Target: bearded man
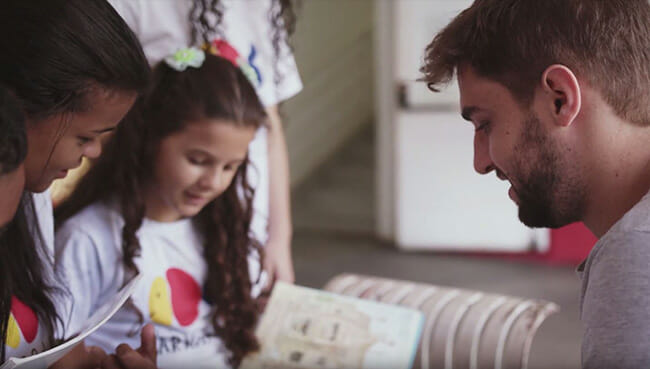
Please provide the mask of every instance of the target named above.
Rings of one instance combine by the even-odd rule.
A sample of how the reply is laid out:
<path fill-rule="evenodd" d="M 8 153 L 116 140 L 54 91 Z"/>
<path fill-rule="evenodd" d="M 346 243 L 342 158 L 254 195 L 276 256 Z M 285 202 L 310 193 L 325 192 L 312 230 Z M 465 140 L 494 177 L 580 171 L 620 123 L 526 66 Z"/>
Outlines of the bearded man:
<path fill-rule="evenodd" d="M 530 227 L 558 227 L 581 220 L 600 239 L 578 271 L 582 282 L 581 318 L 583 322 L 582 364 L 584 368 L 649 368 L 650 363 L 650 3 L 646 0 L 476 0 L 435 37 L 426 50 L 423 80 L 434 90 L 457 75 L 463 117 L 474 125 L 474 168 L 481 174 L 493 173 L 511 184 L 509 195 L 518 206 L 520 220 Z"/>

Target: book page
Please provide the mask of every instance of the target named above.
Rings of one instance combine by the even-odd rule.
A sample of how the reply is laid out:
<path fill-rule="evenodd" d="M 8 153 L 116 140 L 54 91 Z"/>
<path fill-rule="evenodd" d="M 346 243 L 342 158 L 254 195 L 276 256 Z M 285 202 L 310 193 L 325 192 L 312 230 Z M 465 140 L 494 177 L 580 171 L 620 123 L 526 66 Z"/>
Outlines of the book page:
<path fill-rule="evenodd" d="M 303 368 L 332 369 L 409 369 L 412 365 L 419 341 L 423 319 L 422 313 L 416 310 L 334 294 L 327 292 L 278 282 L 275 286 L 265 312 L 255 332 L 261 344 L 260 352 L 246 358 L 240 369 Z"/>
<path fill-rule="evenodd" d="M 0 368 L 1 369 L 43 369 L 53 364 L 61 358 L 106 322 L 119 310 L 132 294 L 141 276 L 137 275 L 130 281 L 111 299 L 94 313 L 85 323 L 81 332 L 71 339 L 59 345 L 38 354 L 23 358 L 9 358 Z"/>

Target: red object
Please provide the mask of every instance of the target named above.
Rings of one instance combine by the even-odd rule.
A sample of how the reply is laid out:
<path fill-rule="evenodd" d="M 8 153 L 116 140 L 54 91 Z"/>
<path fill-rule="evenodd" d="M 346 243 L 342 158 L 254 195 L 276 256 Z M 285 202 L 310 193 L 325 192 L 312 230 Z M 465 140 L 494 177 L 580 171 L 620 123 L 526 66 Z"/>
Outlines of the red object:
<path fill-rule="evenodd" d="M 212 42 L 212 46 L 216 51 L 218 55 L 230 61 L 236 66 L 238 66 L 238 60 L 240 56 L 237 50 L 231 45 L 227 42 L 221 39 L 216 39 Z"/>
<path fill-rule="evenodd" d="M 167 270 L 166 276 L 170 286 L 171 292 L 171 299 L 174 315 L 181 326 L 187 326 L 193 323 L 198 316 L 198 308 L 202 295 L 200 287 L 196 281 L 187 273 L 180 269 L 175 268 L 171 268 Z"/>
<path fill-rule="evenodd" d="M 33 310 L 16 298 L 12 296 L 11 314 L 12 314 L 26 341 L 29 343 L 33 342 L 36 337 L 38 330 L 38 319 Z"/>
<path fill-rule="evenodd" d="M 533 251 L 521 253 L 522 252 L 471 252 L 469 255 L 481 257 L 496 258 L 502 258 L 510 260 L 529 261 L 551 264 L 567 264 L 576 266 L 586 259 L 598 239 L 580 222 L 571 224 L 557 229 L 550 230 L 550 244 L 549 251 L 543 254 Z M 443 253 L 446 254 L 459 254 L 455 252 Z"/>
<path fill-rule="evenodd" d="M 562 262 L 571 263 L 577 265 L 583 261 L 589 254 L 591 250 L 597 241 L 597 238 L 581 222 L 571 224 L 561 228 L 551 230 L 551 239 L 550 250 L 545 256 L 546 259 L 553 262 Z"/>

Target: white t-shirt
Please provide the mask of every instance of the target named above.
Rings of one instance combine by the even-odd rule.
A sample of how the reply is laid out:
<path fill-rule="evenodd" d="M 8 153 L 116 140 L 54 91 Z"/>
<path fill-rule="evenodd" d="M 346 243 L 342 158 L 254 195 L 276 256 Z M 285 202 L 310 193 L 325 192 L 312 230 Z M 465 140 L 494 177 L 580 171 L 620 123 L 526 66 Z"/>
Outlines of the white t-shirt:
<path fill-rule="evenodd" d="M 272 106 L 293 96 L 303 88 L 293 56 L 287 45 L 282 44 L 276 66 L 272 40 L 273 31 L 269 17 L 269 11 L 272 4 L 270 0 L 221 0 L 224 12 L 221 28 L 225 39 L 255 70 L 258 77 L 257 93 L 265 106 Z M 131 27 L 141 42 L 149 62 L 153 65 L 180 48 L 187 47 L 191 44 L 191 26 L 189 15 L 192 8 L 192 0 L 108 0 Z M 266 242 L 269 211 L 268 154 L 266 129 L 260 129 L 250 146 L 249 155 L 252 164 L 248 174 L 249 182 L 256 191 L 254 201 L 254 215 L 251 228 L 262 244 Z M 275 67 L 282 79 L 276 83 L 275 78 Z"/>
<path fill-rule="evenodd" d="M 221 339 L 215 335 L 210 318 L 211 306 L 203 299 L 202 287 L 208 270 L 203 255 L 203 242 L 191 219 L 184 219 L 176 222 L 162 223 L 145 219 L 137 234 L 141 247 L 140 256 L 134 260 L 142 277 L 132 297 L 133 304 L 142 315 L 143 323 L 154 322 L 157 340 L 159 368 L 184 368 L 190 363 L 197 368 L 227 368 L 227 352 Z M 80 324 L 117 292 L 129 277 L 122 263 L 121 233 L 124 220 L 116 209 L 102 202 L 98 202 L 88 207 L 68 220 L 56 233 L 56 261 L 57 271 L 61 271 L 74 301 L 65 330 L 67 337 L 80 330 Z M 86 344 L 98 346 L 111 353 L 117 345 L 124 342 L 135 348 L 139 346 L 140 317 L 134 307 L 125 307 L 86 340 Z M 258 258 L 252 255 L 249 259 L 249 266 L 253 280 L 257 278 L 260 268 Z M 253 293 L 258 294 L 264 278 L 255 287 Z"/>
<path fill-rule="evenodd" d="M 49 349 L 48 336 L 44 325 L 40 324 L 39 318 L 32 309 L 13 296 L 5 346 L 5 358 L 30 356 L 43 351 Z M 44 278 L 50 277 L 54 245 L 54 227 L 52 201 L 49 190 L 42 193 L 33 193 L 32 196 L 38 228 L 33 228 L 40 231 L 40 236 L 34 233 L 34 240 L 41 256 L 44 259 L 42 263 L 45 269 Z M 28 222 L 33 222 L 32 214 L 26 212 Z M 39 246 L 40 239 L 45 243 Z M 41 251 L 47 254 L 43 255 Z"/>

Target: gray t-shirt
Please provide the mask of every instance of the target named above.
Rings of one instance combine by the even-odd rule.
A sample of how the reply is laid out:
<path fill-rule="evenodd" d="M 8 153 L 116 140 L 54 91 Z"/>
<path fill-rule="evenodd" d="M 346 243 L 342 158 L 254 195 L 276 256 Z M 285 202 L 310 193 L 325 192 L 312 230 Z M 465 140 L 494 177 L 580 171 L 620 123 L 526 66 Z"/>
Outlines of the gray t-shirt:
<path fill-rule="evenodd" d="M 599 368 L 650 368 L 650 192 L 631 209 L 597 242 L 586 261 L 577 270 L 582 279 L 581 304 L 581 318 L 584 329 L 582 348 L 582 367 L 590 369 Z"/>

